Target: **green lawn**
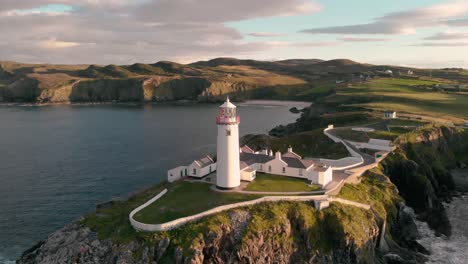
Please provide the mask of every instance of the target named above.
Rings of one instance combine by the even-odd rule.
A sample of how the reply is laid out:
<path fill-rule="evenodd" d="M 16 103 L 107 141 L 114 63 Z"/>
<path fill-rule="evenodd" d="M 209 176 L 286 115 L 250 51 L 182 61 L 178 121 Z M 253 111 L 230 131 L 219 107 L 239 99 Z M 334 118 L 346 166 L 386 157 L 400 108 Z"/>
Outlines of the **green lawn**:
<path fill-rule="evenodd" d="M 390 119 L 387 125 L 390 126 L 422 126 L 426 124 L 426 122 L 416 120 L 406 119 Z"/>
<path fill-rule="evenodd" d="M 168 193 L 155 202 L 136 214 L 134 218 L 139 222 L 154 224 L 167 222 L 179 218 L 199 213 L 217 206 L 259 198 L 261 196 L 232 193 L 221 193 L 210 190 L 211 185 L 206 183 L 180 182 L 168 188 Z"/>
<path fill-rule="evenodd" d="M 250 191 L 278 192 L 291 192 L 312 191 L 316 191 L 320 189 L 320 187 L 315 185 L 310 186 L 306 180 L 295 178 L 276 175 L 266 174 L 257 174 L 256 178 L 253 182 L 249 183 L 245 190 Z"/>
<path fill-rule="evenodd" d="M 336 135 L 341 138 L 352 141 L 361 142 L 367 142 L 369 141 L 369 137 L 366 133 L 366 132 L 359 131 L 355 131 L 351 129 L 345 128 L 347 129 L 341 129 L 339 128 L 335 130 Z"/>

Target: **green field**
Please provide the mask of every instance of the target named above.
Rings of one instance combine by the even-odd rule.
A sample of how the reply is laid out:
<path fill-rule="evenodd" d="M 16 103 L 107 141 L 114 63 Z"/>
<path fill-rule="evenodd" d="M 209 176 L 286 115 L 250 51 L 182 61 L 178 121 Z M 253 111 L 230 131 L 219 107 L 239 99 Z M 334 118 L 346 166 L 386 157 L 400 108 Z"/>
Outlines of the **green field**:
<path fill-rule="evenodd" d="M 303 192 L 312 191 L 316 191 L 320 189 L 320 187 L 315 185 L 309 185 L 306 180 L 288 177 L 276 175 L 266 174 L 257 174 L 256 178 L 253 182 L 249 183 L 245 190 L 249 191 L 272 192 L 298 192 L 305 191 Z"/>
<path fill-rule="evenodd" d="M 405 112 L 419 114 L 426 114 L 438 117 L 442 117 L 450 115 L 462 118 L 468 118 L 468 95 L 430 91 L 415 87 L 418 85 L 433 85 L 441 82 L 438 81 L 390 78 L 379 78 L 360 84 L 355 84 L 339 90 L 336 96 L 333 100 L 340 102 L 346 103 L 347 101 L 352 102 L 353 98 L 358 98 L 361 100 L 367 100 L 367 102 L 353 104 L 355 105 L 378 110 L 386 110 L 390 109 L 401 112 Z"/>
<path fill-rule="evenodd" d="M 138 221 L 145 223 L 150 223 L 154 224 L 167 222 L 179 218 L 199 213 L 217 206 L 250 200 L 261 197 L 259 196 L 234 193 L 222 193 L 213 191 L 209 188 L 213 185 L 205 183 L 181 182 L 168 188 L 168 193 L 155 202 L 136 214 L 134 218 Z"/>

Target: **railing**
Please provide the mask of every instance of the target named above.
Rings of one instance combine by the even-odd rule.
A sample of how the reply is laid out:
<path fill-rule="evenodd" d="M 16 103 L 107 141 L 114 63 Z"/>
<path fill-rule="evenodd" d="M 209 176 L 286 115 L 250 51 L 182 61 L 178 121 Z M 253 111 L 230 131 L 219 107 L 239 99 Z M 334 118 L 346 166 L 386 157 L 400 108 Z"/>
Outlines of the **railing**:
<path fill-rule="evenodd" d="M 238 116 L 234 117 L 230 117 L 218 116 L 216 118 L 216 123 L 219 124 L 239 124 L 240 122 L 240 117 Z"/>

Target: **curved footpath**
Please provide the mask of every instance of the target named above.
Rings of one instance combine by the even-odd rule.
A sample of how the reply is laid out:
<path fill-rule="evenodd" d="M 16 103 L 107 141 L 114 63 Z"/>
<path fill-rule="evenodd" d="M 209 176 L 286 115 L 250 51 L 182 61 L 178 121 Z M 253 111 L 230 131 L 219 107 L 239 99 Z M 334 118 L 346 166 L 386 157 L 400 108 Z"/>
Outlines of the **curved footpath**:
<path fill-rule="evenodd" d="M 210 189 L 220 192 L 234 192 L 248 194 L 252 194 L 275 195 L 276 196 L 266 196 L 249 201 L 242 202 L 219 206 L 203 212 L 193 215 L 176 219 L 165 223 L 157 224 L 150 224 L 142 223 L 134 219 L 135 214 L 136 214 L 160 198 L 167 193 L 167 188 L 154 197 L 133 210 L 129 215 L 129 219 L 131 224 L 136 230 L 141 231 L 153 232 L 158 231 L 167 231 L 198 220 L 204 217 L 235 208 L 250 206 L 267 202 L 292 201 L 313 201 L 315 206 L 318 210 L 328 207 L 330 202 L 336 202 L 368 210 L 372 207 L 369 205 L 332 196 L 338 194 L 345 183 L 359 183 L 359 177 L 366 171 L 378 165 L 385 156 L 376 161 L 371 157 L 361 152 L 345 140 L 340 138 L 335 135 L 332 126 L 324 130 L 324 134 L 337 143 L 341 143 L 345 145 L 355 162 L 339 168 L 336 172 L 345 177 L 340 180 L 331 182 L 323 191 L 301 192 L 267 192 L 245 191 L 237 191 L 233 190 L 229 191 L 218 190 L 214 186 Z"/>

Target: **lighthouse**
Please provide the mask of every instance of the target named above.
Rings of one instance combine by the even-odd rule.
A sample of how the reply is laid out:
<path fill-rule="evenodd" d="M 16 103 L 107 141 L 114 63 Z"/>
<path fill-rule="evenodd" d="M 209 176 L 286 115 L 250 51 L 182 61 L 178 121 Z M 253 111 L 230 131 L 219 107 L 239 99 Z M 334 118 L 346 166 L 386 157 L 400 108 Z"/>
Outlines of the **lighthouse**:
<path fill-rule="evenodd" d="M 240 150 L 239 145 L 239 141 L 238 124 L 240 123 L 240 119 L 236 112 L 236 106 L 229 101 L 228 97 L 226 102 L 220 106 L 219 114 L 216 118 L 216 122 L 218 127 L 217 144 L 217 169 L 216 184 L 219 189 L 230 189 L 238 187 L 240 184 L 240 175 L 239 154 Z"/>

